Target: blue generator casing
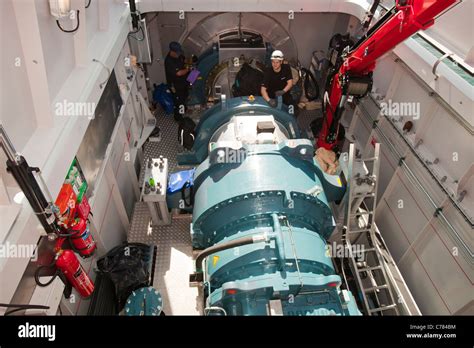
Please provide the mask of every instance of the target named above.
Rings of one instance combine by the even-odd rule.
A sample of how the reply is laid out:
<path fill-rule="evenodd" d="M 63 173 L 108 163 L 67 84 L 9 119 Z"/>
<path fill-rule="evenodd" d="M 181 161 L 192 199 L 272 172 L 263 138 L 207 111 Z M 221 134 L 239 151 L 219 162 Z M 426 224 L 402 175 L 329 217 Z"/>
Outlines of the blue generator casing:
<path fill-rule="evenodd" d="M 361 315 L 350 291 L 340 289 L 342 279 L 335 273 L 327 241 L 335 227 L 328 201 L 341 200 L 345 190 L 338 177 L 323 173 L 313 158 L 314 148 L 310 140 L 303 139 L 295 119 L 280 101 L 276 108 L 269 107 L 263 98 L 232 98 L 211 108 L 203 115 L 196 131 L 196 140 L 192 151 L 181 155 L 179 159 L 181 164 L 198 164 L 194 178 L 194 200 L 192 234 L 193 248 L 203 250 L 196 263 L 196 274 L 201 274 L 206 298 L 206 314 L 247 315 Z"/>

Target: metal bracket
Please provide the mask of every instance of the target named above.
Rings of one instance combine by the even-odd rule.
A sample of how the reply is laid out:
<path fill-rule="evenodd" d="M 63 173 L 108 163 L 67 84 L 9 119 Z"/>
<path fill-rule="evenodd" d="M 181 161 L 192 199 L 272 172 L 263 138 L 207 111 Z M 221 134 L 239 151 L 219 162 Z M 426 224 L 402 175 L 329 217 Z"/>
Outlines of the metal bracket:
<path fill-rule="evenodd" d="M 105 64 L 98 60 L 94 58 L 92 61 L 100 64 L 107 70 L 108 74 L 107 79 L 103 82 L 99 84 L 100 89 L 102 89 L 107 83 L 111 75 L 111 71 Z"/>
<path fill-rule="evenodd" d="M 405 161 L 406 157 L 400 157 L 399 161 L 398 162 L 398 166 L 402 166 L 404 161 Z"/>
<path fill-rule="evenodd" d="M 447 53 L 442 56 L 434 63 L 432 71 L 433 75 L 435 75 L 435 82 L 440 76 L 440 75 L 436 73 L 438 65 L 445 59 L 449 57 L 455 55 L 452 53 Z"/>
<path fill-rule="evenodd" d="M 433 215 L 434 217 L 438 217 L 441 212 L 442 212 L 443 208 L 444 207 L 440 207 L 436 208 L 436 209 Z"/>

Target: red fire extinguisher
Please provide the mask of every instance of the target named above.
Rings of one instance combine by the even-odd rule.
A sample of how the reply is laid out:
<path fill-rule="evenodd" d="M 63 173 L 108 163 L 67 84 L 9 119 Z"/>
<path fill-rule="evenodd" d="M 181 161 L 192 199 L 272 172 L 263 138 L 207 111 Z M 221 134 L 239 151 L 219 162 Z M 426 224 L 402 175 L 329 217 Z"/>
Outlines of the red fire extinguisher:
<path fill-rule="evenodd" d="M 57 276 L 64 275 L 69 283 L 74 287 L 81 297 L 86 298 L 92 294 L 94 290 L 94 284 L 80 263 L 73 251 L 69 250 L 63 250 L 60 246 L 65 239 L 60 238 L 57 243 L 56 254 L 53 262 L 49 265 L 38 267 L 35 273 L 35 280 L 38 285 L 44 287 L 52 283 Z M 46 283 L 41 283 L 40 278 L 39 280 L 41 270 L 45 268 L 50 268 L 52 267 L 56 267 L 56 272 L 52 278 Z"/>
<path fill-rule="evenodd" d="M 84 258 L 89 257 L 93 254 L 96 248 L 96 244 L 90 232 L 88 222 L 84 219 L 80 218 L 76 218 L 67 231 L 68 231 L 68 236 L 71 243 L 72 248 L 77 252 Z"/>
<path fill-rule="evenodd" d="M 70 284 L 77 290 L 81 297 L 86 298 L 92 294 L 94 290 L 94 285 L 92 281 L 78 260 L 73 251 L 60 249 L 56 255 L 56 266 L 65 276 Z"/>

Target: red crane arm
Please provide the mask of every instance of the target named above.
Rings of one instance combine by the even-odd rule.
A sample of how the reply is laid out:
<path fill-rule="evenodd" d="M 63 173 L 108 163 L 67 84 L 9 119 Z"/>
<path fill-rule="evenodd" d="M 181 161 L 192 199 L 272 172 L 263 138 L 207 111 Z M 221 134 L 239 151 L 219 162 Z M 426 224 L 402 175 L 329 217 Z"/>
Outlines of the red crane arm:
<path fill-rule="evenodd" d="M 361 41 L 351 48 L 344 58 L 343 62 L 334 76 L 325 101 L 324 121 L 316 146 L 332 150 L 337 143 L 337 132 L 340 113 L 346 96 L 351 95 L 350 91 L 344 89 L 350 78 L 369 76 L 375 68 L 376 60 L 415 33 L 420 30 L 424 30 L 434 24 L 435 18 L 460 0 L 397 0 L 395 7 L 375 24 Z"/>

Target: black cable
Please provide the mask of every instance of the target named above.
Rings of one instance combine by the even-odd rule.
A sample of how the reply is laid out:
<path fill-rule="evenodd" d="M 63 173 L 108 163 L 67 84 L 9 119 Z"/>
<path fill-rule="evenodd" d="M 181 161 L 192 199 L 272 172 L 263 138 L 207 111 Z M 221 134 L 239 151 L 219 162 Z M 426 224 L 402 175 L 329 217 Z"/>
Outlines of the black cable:
<path fill-rule="evenodd" d="M 328 69 L 328 72 L 326 77 L 325 86 L 322 104 L 323 122 L 323 123 L 322 127 L 326 121 L 327 122 L 326 108 L 325 93 L 331 91 L 332 83 L 333 78 L 334 78 L 337 73 L 338 69 L 334 68 L 336 67 L 332 67 Z M 328 105 L 334 115 L 335 111 L 330 104 Z"/>
<path fill-rule="evenodd" d="M 58 237 L 65 237 L 65 238 L 73 236 L 77 234 L 77 231 L 70 233 L 58 233 Z M 72 231 L 71 229 L 67 229 L 66 232 L 68 232 Z"/>
<path fill-rule="evenodd" d="M 302 72 L 306 73 L 305 74 L 304 83 L 305 95 L 308 100 L 308 101 L 312 101 L 318 98 L 320 94 L 319 86 L 314 76 L 311 72 L 311 71 L 305 68 L 302 68 Z M 309 84 L 311 79 L 314 86 L 314 91 L 315 89 L 314 95 L 309 95 Z"/>
<path fill-rule="evenodd" d="M 46 309 L 50 308 L 48 306 L 40 305 L 22 304 L 14 304 L 0 303 L 0 307 L 5 307 L 9 308 L 12 307 L 19 308 L 19 307 L 27 309 L 33 308 L 35 309 L 39 308 L 40 309 Z"/>
<path fill-rule="evenodd" d="M 12 304 L 0 303 L 0 307 L 15 308 L 17 309 L 6 311 L 4 314 L 4 316 L 23 310 L 30 309 L 50 309 L 50 306 L 41 305 L 21 304 Z"/>
<path fill-rule="evenodd" d="M 375 0 L 369 10 L 367 14 L 367 17 L 363 25 L 363 28 L 366 30 L 369 26 L 379 5 L 380 4 L 380 0 Z"/>
<path fill-rule="evenodd" d="M 182 198 L 186 206 L 188 207 L 193 205 L 194 197 L 193 188 L 193 184 L 192 186 L 188 180 L 183 186 L 181 190 Z M 187 187 L 191 188 L 190 189 L 189 202 L 187 201 L 185 192 Z M 186 186 L 189 184 L 191 186 Z"/>
<path fill-rule="evenodd" d="M 85 7 L 86 9 L 89 8 L 90 5 L 92 0 L 89 0 L 87 5 Z"/>
<path fill-rule="evenodd" d="M 138 21 L 141 19 L 137 11 L 136 7 L 135 0 L 129 0 L 129 4 L 130 12 L 132 20 L 132 26 L 134 29 L 138 27 Z"/>
<path fill-rule="evenodd" d="M 56 278 L 59 274 L 59 270 L 56 270 L 56 271 L 53 276 L 49 281 L 45 283 L 41 283 L 41 282 L 39 279 L 40 275 L 39 274 L 42 269 L 47 268 L 51 268 L 55 266 L 56 260 L 54 259 L 52 263 L 48 265 L 45 265 L 38 267 L 36 271 L 35 270 L 34 278 L 37 285 L 41 287 L 45 287 L 51 284 Z"/>
<path fill-rule="evenodd" d="M 202 263 L 205 257 L 216 252 L 229 249 L 236 247 L 255 243 L 255 242 L 252 236 L 248 236 L 233 240 L 226 242 L 221 243 L 210 247 L 200 252 L 197 257 L 195 262 L 197 271 L 202 273 Z"/>
<path fill-rule="evenodd" d="M 147 24 L 148 26 L 157 18 L 159 13 L 156 13 L 152 18 L 147 21 Z"/>
<path fill-rule="evenodd" d="M 67 33 L 72 33 L 76 32 L 79 28 L 80 23 L 79 16 L 80 11 L 78 9 L 76 14 L 77 20 L 77 24 L 76 28 L 75 28 L 71 30 L 67 30 L 62 28 L 60 24 L 59 20 L 56 20 L 56 23 L 59 29 L 64 32 Z"/>
<path fill-rule="evenodd" d="M 27 308 L 17 308 L 13 310 L 10 310 L 4 313 L 4 316 L 10 315 L 10 314 L 21 311 L 29 309 L 50 309 L 50 307 L 48 306 L 37 305 L 33 305 Z"/>
<path fill-rule="evenodd" d="M 74 239 L 78 239 L 82 238 L 82 235 L 78 235 L 76 236 L 69 236 L 68 239 L 69 243 L 71 248 L 82 257 L 84 257 L 81 253 L 81 251 L 89 249 L 89 246 L 86 245 L 85 247 L 81 248 L 76 248 L 73 242 L 71 241 Z M 73 234 L 78 234 L 77 232 Z"/>

